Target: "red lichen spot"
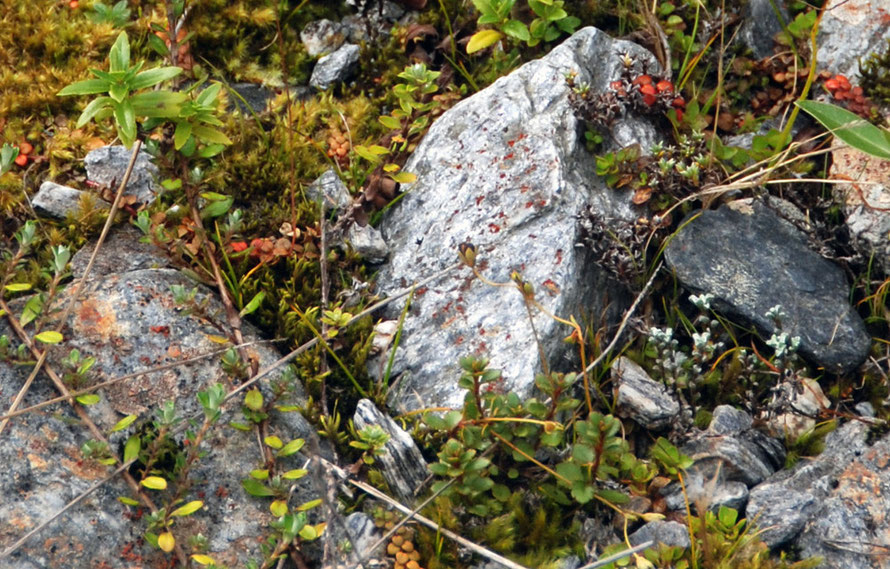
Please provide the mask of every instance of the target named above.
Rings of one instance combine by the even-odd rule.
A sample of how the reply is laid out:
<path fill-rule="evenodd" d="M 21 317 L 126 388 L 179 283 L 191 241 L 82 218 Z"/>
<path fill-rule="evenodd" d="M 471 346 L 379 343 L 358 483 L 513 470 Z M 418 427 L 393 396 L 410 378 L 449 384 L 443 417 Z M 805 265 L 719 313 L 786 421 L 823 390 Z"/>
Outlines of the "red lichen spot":
<path fill-rule="evenodd" d="M 414 295 L 415 293 L 415 297 L 419 297 L 425 294 L 429 290 L 428 287 L 421 287 L 417 289 L 416 289 Z"/>
<path fill-rule="evenodd" d="M 529 201 L 525 203 L 525 208 L 530 208 L 534 205 L 534 201 Z"/>
<path fill-rule="evenodd" d="M 507 143 L 509 147 L 513 147 L 516 141 L 514 140 L 509 140 Z"/>
<path fill-rule="evenodd" d="M 547 279 L 541 284 L 548 292 L 552 296 L 557 296 L 560 292 L 560 287 L 551 279 Z"/>
<path fill-rule="evenodd" d="M 462 336 L 458 336 L 455 340 L 455 344 L 458 345 L 462 345 L 464 341 L 464 337 Z"/>
<path fill-rule="evenodd" d="M 514 153 L 512 152 L 511 152 L 506 155 L 505 155 L 504 159 L 506 160 L 511 159 L 514 157 Z"/>
<path fill-rule="evenodd" d="M 226 487 L 225 487 L 221 485 L 216 488 L 215 495 L 219 498 L 224 498 L 228 497 L 229 493 Z"/>
<path fill-rule="evenodd" d="M 484 328 L 480 327 L 479 332 L 479 334 L 484 336 L 486 332 Z"/>
<path fill-rule="evenodd" d="M 496 224 L 492 223 L 488 223 L 489 232 L 492 233 L 498 233 L 501 229 L 501 227 Z"/>
<path fill-rule="evenodd" d="M 479 206 L 484 199 L 485 197 L 484 195 L 480 195 L 475 198 L 475 202 L 476 206 Z"/>
<path fill-rule="evenodd" d="M 499 176 L 500 179 L 502 179 L 506 177 L 506 174 L 505 173 L 501 173 Z"/>
<path fill-rule="evenodd" d="M 563 259 L 563 250 L 559 248 L 556 252 L 556 264 L 561 264 Z"/>
<path fill-rule="evenodd" d="M 163 325 L 157 326 L 150 326 L 150 330 L 154 333 L 161 334 L 166 337 L 170 335 L 170 330 L 169 326 Z"/>
<path fill-rule="evenodd" d="M 455 308 L 456 311 L 461 314 L 465 314 L 466 310 L 464 306 L 462 305 L 457 305 Z"/>

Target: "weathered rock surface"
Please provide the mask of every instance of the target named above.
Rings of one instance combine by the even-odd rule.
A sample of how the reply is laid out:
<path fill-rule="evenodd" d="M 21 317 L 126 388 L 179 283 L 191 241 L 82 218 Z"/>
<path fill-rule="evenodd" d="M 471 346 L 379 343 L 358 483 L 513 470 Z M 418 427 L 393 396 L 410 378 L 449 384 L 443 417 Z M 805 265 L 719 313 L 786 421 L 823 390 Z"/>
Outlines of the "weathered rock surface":
<path fill-rule="evenodd" d="M 97 184 L 108 187 L 115 192 L 123 178 L 132 154 L 131 150 L 121 145 L 101 147 L 88 153 L 84 159 L 88 179 Z M 158 175 L 158 168 L 151 161 L 151 156 L 144 150 L 140 150 L 123 196 L 134 196 L 137 202 L 145 204 L 153 202 L 160 188 L 156 182 Z"/>
<path fill-rule="evenodd" d="M 384 294 L 432 275 L 457 260 L 458 245 L 469 241 L 478 247 L 478 269 L 489 279 L 505 282 L 515 270 L 538 291 L 536 299 L 552 313 L 563 316 L 601 313 L 606 295 L 614 308 L 620 308 L 620 295 L 583 250 L 575 246 L 578 231 L 575 216 L 591 203 L 608 219 L 635 219 L 627 193 L 608 189 L 594 173 L 592 158 L 585 150 L 578 124 L 568 104 L 564 75 L 571 70 L 579 73 L 578 81 L 589 81 L 594 92 L 603 90 L 620 72 L 619 53 L 627 52 L 656 69 L 652 56 L 635 44 L 612 39 L 594 28 L 585 28 L 541 59 L 527 64 L 451 109 L 435 122 L 404 168 L 419 177 L 380 227 L 392 252 L 390 262 L 383 266 L 377 283 Z M 503 369 L 504 388 L 528 395 L 532 388 L 535 371 L 540 369 L 534 337 L 521 296 L 515 289 L 485 285 L 464 268 L 416 292 L 393 369 L 401 377 L 390 404 L 415 408 L 429 406 L 461 406 L 464 394 L 457 387 L 459 358 L 472 354 L 491 358 L 491 367 Z M 534 325 L 551 365 L 559 367 L 568 328 L 537 312 Z M 654 139 L 654 130 L 645 122 L 632 118 L 618 122 L 615 129 L 645 141 Z M 398 318 L 395 308 L 389 318 Z"/>
<path fill-rule="evenodd" d="M 850 181 L 851 182 L 833 185 L 835 197 L 842 203 L 846 218 L 846 224 L 865 256 L 873 256 L 874 261 L 886 274 L 890 274 L 890 192 L 890 160 L 884 160 L 867 155 L 848 146 L 844 145 L 832 152 L 831 178 Z"/>
<path fill-rule="evenodd" d="M 64 218 L 70 214 L 76 214 L 80 209 L 81 200 L 86 192 L 49 181 L 44 181 L 38 191 L 31 200 L 32 206 L 40 213 L 56 218 Z M 97 207 L 109 209 L 109 205 L 96 197 L 94 201 Z"/>
<path fill-rule="evenodd" d="M 690 543 L 688 529 L 685 525 L 675 521 L 653 521 L 647 523 L 631 534 L 629 537 L 630 544 L 634 546 L 650 540 L 658 544 L 663 544 L 669 546 L 689 547 Z"/>
<path fill-rule="evenodd" d="M 131 225 L 126 225 L 111 228 L 91 271 L 91 278 L 108 274 L 129 272 L 141 269 L 164 268 L 169 265 L 169 259 L 161 249 L 150 243 L 141 243 L 142 233 L 137 228 Z M 72 276 L 77 279 L 82 277 L 95 247 L 96 240 L 92 240 L 72 256 L 70 268 Z"/>
<path fill-rule="evenodd" d="M 262 113 L 267 109 L 268 103 L 275 93 L 262 85 L 254 83 L 236 83 L 231 85 L 231 89 L 235 91 L 241 98 L 231 95 L 229 96 L 230 102 L 239 110 L 243 113 L 248 113 L 252 111 L 256 113 Z M 245 107 L 245 102 L 249 109 Z"/>
<path fill-rule="evenodd" d="M 716 210 L 699 212 L 672 240 L 666 249 L 666 261 L 684 287 L 693 291 L 713 294 L 715 308 L 754 324 L 765 338 L 778 332 L 775 322 L 766 316 L 771 307 L 778 305 L 788 317 L 782 322 L 782 331 L 801 340 L 799 352 L 815 364 L 840 373 L 852 371 L 865 359 L 870 345 L 870 338 L 860 317 L 848 304 L 849 286 L 841 269 L 809 249 L 803 234 L 759 201 L 732 206 L 724 206 Z"/>
<path fill-rule="evenodd" d="M 348 189 L 333 169 L 329 169 L 309 185 L 306 190 L 306 195 L 314 201 L 325 200 L 325 206 L 328 210 L 332 209 L 342 211 L 346 209 L 353 201 Z"/>
<path fill-rule="evenodd" d="M 705 503 L 714 508 L 724 505 L 738 510 L 744 506 L 748 496 L 748 489 L 762 482 L 784 465 L 785 448 L 776 440 L 753 428 L 753 420 L 748 414 L 727 405 L 721 405 L 714 410 L 712 420 L 707 430 L 683 445 L 680 450 L 696 462 L 688 469 L 686 482 L 688 499 L 693 503 Z M 685 509 L 685 499 L 678 484 L 671 484 L 663 490 L 669 509 Z"/>
<path fill-rule="evenodd" d="M 413 503 L 419 490 L 429 475 L 427 464 L 413 439 L 389 417 L 376 408 L 372 402 L 363 398 L 358 403 L 353 421 L 357 430 L 373 425 L 379 426 L 390 436 L 384 447 L 384 454 L 375 458 L 375 467 L 379 467 L 390 488 L 404 502 Z"/>
<path fill-rule="evenodd" d="M 333 85 L 349 80 L 355 72 L 359 59 L 360 49 L 358 45 L 352 44 L 344 44 L 337 50 L 319 59 L 314 68 L 309 81 L 310 86 L 324 91 Z"/>
<path fill-rule="evenodd" d="M 336 51 L 346 40 L 344 27 L 340 23 L 325 19 L 322 19 L 307 23 L 300 33 L 300 38 L 304 45 L 308 54 L 313 57 Z"/>
<path fill-rule="evenodd" d="M 771 547 L 786 543 L 798 535 L 809 522 L 829 514 L 826 508 L 826 501 L 829 495 L 835 495 L 835 488 L 839 487 L 839 479 L 851 463 L 866 452 L 865 442 L 867 426 L 857 421 L 851 421 L 826 437 L 824 452 L 812 459 L 803 459 L 793 469 L 781 471 L 751 490 L 745 515 L 762 529 L 761 539 Z M 827 566 L 847 567 L 845 564 Z M 877 499 L 877 496 L 871 496 L 868 500 Z"/>
<path fill-rule="evenodd" d="M 744 4 L 742 16 L 743 20 L 738 37 L 752 52 L 755 59 L 762 59 L 773 55 L 775 43 L 774 36 L 782 31 L 782 24 L 776 14 L 776 7 L 780 10 L 784 21 L 789 21 L 787 12 L 781 3 L 773 3 L 768 0 L 750 0 Z"/>
<path fill-rule="evenodd" d="M 818 68 L 846 75 L 854 84 L 859 75 L 858 60 L 876 51 L 886 50 L 886 39 L 890 38 L 890 28 L 885 20 L 890 14 L 890 0 L 830 0 L 825 7 L 824 14 L 819 25 L 817 61 Z"/>
<path fill-rule="evenodd" d="M 222 304 L 201 285 L 196 300 L 207 302 L 203 312 L 187 314 L 175 305 L 169 288 L 175 284 L 190 289 L 196 285 L 175 270 L 151 269 L 111 274 L 89 282 L 63 332 L 66 340 L 50 349 L 47 364 L 61 374 L 66 371 L 60 360 L 74 348 L 97 359 L 92 379 L 99 381 L 220 350 L 210 337 L 220 333 L 211 322 L 222 315 Z M 82 455 L 81 446 L 93 437 L 67 404 L 58 404 L 11 419 L 4 434 L 4 444 L 0 446 L 0 492 L 5 497 L 0 503 L 0 551 L 111 472 L 108 468 Z M 268 533 L 269 501 L 248 496 L 239 483 L 251 469 L 261 468 L 265 460 L 253 434 L 236 431 L 226 425 L 231 421 L 243 421 L 237 399 L 229 404 L 217 427 L 210 431 L 203 446 L 209 453 L 192 468 L 193 485 L 185 500 L 202 499 L 204 508 L 174 526 L 178 539 L 201 533 L 208 539 L 210 556 L 231 567 L 244 567 L 248 559 L 260 557 L 259 543 Z M 164 564 L 167 555 L 145 544 L 141 536 L 147 526 L 133 519 L 136 510 L 117 501 L 118 496 L 132 496 L 128 487 L 120 477 L 102 486 L 2 563 L 8 569 L 95 567 L 120 568 Z M 173 399 L 179 416 L 201 416 L 196 393 L 214 383 L 226 381 L 217 355 L 190 364 L 134 378 L 100 390 L 102 401 L 85 409 L 104 434 L 127 413 L 140 415 L 131 427 L 108 436 L 113 449 L 119 451 L 126 439 L 154 417 L 158 404 Z M 313 430 L 298 413 L 273 413 L 266 432 L 285 440 L 316 437 Z M 32 367 L 15 365 L 0 363 L 0 394 L 7 403 L 19 392 Z M 58 395 L 47 376 L 40 374 L 21 403 L 25 408 Z M 265 366 L 281 356 L 266 344 L 246 348 Z M 309 478 L 303 478 L 292 498 L 294 505 L 313 498 Z M 281 460 L 281 468 L 302 468 L 307 459 L 299 454 Z M 257 332 L 247 323 L 243 329 L 246 341 L 257 340 Z M 15 338 L 4 317 L 0 323 L 0 333 Z M 152 499 L 162 504 L 170 492 L 152 492 Z M 303 403 L 302 389 L 297 384 L 294 404 Z M 102 262 L 97 269 L 97 276 L 111 264 Z M 71 289 L 70 285 L 59 301 L 64 302 Z M 267 377 L 262 388 L 270 396 Z"/>
<path fill-rule="evenodd" d="M 647 429 L 658 429 L 666 427 L 673 420 L 677 417 L 680 411 L 679 403 L 669 394 L 663 384 L 652 380 L 644 370 L 637 364 L 625 357 L 621 357 L 613 364 L 612 373 L 617 390 L 616 405 L 620 416 L 632 419 Z"/>

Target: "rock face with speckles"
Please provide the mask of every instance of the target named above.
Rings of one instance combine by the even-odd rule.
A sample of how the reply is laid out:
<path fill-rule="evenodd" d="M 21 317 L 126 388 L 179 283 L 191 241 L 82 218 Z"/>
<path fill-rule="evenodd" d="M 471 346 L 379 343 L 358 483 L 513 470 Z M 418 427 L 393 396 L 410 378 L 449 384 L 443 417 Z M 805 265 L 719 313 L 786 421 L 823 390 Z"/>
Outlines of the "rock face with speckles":
<path fill-rule="evenodd" d="M 223 306 L 209 290 L 171 269 L 147 269 L 101 274 L 120 261 L 100 261 L 63 332 L 65 341 L 50 348 L 46 364 L 61 375 L 67 371 L 61 360 L 75 347 L 83 355 L 97 358 L 90 379 L 96 382 L 217 351 L 221 346 L 210 338 L 221 334 L 212 322 L 223 317 Z M 0 447 L 0 521 L 0 552 L 59 510 L 78 495 L 110 474 L 112 469 L 82 455 L 82 446 L 95 436 L 82 425 L 68 404 L 60 403 L 12 419 L 6 427 Z M 210 452 L 192 468 L 193 487 L 184 496 L 187 501 L 201 499 L 205 505 L 199 511 L 175 524 L 186 535 L 204 534 L 209 543 L 208 555 L 230 567 L 245 567 L 248 559 L 262 556 L 258 546 L 268 531 L 270 500 L 248 497 L 240 483 L 252 469 L 262 468 L 264 460 L 254 434 L 237 431 L 226 425 L 232 421 L 243 421 L 239 398 L 228 405 L 217 426 L 209 432 L 202 448 Z M 147 525 L 135 519 L 145 513 L 117 501 L 118 496 L 134 496 L 120 475 L 104 485 L 0 563 L 4 569 L 41 569 L 81 567 L 123 568 L 161 566 L 169 556 L 145 544 L 141 536 Z M 196 394 L 217 381 L 232 388 L 221 368 L 219 355 L 156 373 L 142 375 L 100 390 L 101 401 L 84 409 L 105 435 L 124 415 L 139 415 L 131 427 L 108 435 L 111 446 L 119 453 L 128 438 L 155 418 L 159 404 L 172 400 L 180 416 L 203 418 Z M 272 413 L 266 435 L 278 435 L 283 441 L 316 436 L 299 413 Z M 4 412 L 27 378 L 32 366 L 0 362 L 0 395 Z M 43 373 L 37 377 L 22 401 L 23 409 L 59 395 L 49 378 Z M 189 313 L 174 303 L 171 286 L 198 287 L 197 302 L 205 308 Z M 265 367 L 281 356 L 267 343 L 246 348 Z M 304 502 L 317 496 L 308 477 L 300 480 L 293 500 Z M 306 457 L 299 454 L 282 459 L 279 466 L 284 470 L 304 467 Z M 15 349 L 16 337 L 4 318 L 0 320 L 0 335 L 8 335 Z M 244 323 L 245 341 L 258 340 L 256 330 Z M 162 506 L 170 492 L 151 492 L 152 499 Z M 263 380 L 261 390 L 270 398 L 269 379 L 280 377 L 280 371 Z M 299 384 L 290 404 L 303 404 L 303 391 Z M 63 304 L 74 286 L 70 284 L 55 306 Z M 24 302 L 18 300 L 12 308 L 18 315 Z"/>
<path fill-rule="evenodd" d="M 431 128 L 404 168 L 418 177 L 382 224 L 382 232 L 391 250 L 390 260 L 381 270 L 378 287 L 386 294 L 426 277 L 457 261 L 459 244 L 469 242 L 478 246 L 477 267 L 489 280 L 508 282 L 514 270 L 535 287 L 537 300 L 553 314 L 600 317 L 606 303 L 619 310 L 621 295 L 583 249 L 578 247 L 577 215 L 591 204 L 608 219 L 635 219 L 627 193 L 608 188 L 595 175 L 593 157 L 585 151 L 582 131 L 569 106 L 565 74 L 577 71 L 579 82 L 589 82 L 594 93 L 601 91 L 620 74 L 619 54 L 626 52 L 656 69 L 652 56 L 635 44 L 616 40 L 593 28 L 582 29 L 542 59 L 527 64 L 446 112 Z M 536 341 L 521 295 L 512 287 L 491 287 L 474 278 L 468 269 L 461 269 L 415 292 L 392 372 L 400 377 L 390 403 L 398 407 L 461 406 L 464 395 L 457 385 L 460 357 L 471 355 L 491 358 L 491 367 L 503 369 L 504 388 L 526 395 L 532 390 L 534 374 L 541 370 Z M 563 339 L 571 330 L 533 308 L 535 330 L 548 360 L 555 368 L 565 367 Z M 653 126 L 632 117 L 617 123 L 612 134 L 622 145 L 636 140 L 645 147 L 656 139 Z M 401 306 L 395 306 L 390 318 L 397 318 Z"/>
<path fill-rule="evenodd" d="M 699 212 L 675 236 L 666 249 L 665 260 L 685 288 L 715 295 L 715 308 L 754 324 L 766 339 L 778 331 L 775 322 L 766 315 L 770 308 L 779 305 L 786 315 L 781 329 L 792 337 L 800 337 L 800 352 L 813 363 L 837 373 L 851 372 L 866 358 L 870 344 L 870 338 L 860 317 L 848 303 L 849 286 L 841 269 L 808 248 L 805 235 L 761 202 L 736 202 L 712 211 Z"/>

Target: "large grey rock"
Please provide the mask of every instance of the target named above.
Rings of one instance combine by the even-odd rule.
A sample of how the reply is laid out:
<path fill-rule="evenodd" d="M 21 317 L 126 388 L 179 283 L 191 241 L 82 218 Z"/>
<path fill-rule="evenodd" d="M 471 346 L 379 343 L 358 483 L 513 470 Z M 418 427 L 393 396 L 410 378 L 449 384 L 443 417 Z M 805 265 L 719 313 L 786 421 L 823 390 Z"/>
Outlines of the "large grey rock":
<path fill-rule="evenodd" d="M 818 502 L 818 507 L 807 523 L 796 543 L 803 557 L 822 556 L 826 567 L 843 567 L 847 569 L 882 569 L 887 567 L 890 542 L 890 470 L 890 438 L 885 437 L 863 452 L 861 456 L 847 465 L 837 478 L 837 485 L 826 498 Z"/>
<path fill-rule="evenodd" d="M 846 215 L 846 224 L 864 255 L 873 258 L 876 265 L 886 274 L 890 274 L 890 196 L 890 160 L 883 160 L 869 155 L 842 144 L 832 152 L 831 178 L 839 180 L 849 180 L 849 183 L 838 183 L 833 186 L 834 195 L 841 204 Z"/>
<path fill-rule="evenodd" d="M 80 211 L 82 198 L 88 193 L 80 190 L 45 180 L 41 185 L 38 191 L 31 200 L 32 206 L 40 213 L 59 219 L 76 214 Z M 96 196 L 91 196 L 95 206 L 108 210 L 110 206 Z"/>
<path fill-rule="evenodd" d="M 656 544 L 656 549 L 658 544 L 663 544 L 667 546 L 674 546 L 686 548 L 690 546 L 689 531 L 685 525 L 676 521 L 653 521 L 647 523 L 634 532 L 629 537 L 629 542 L 633 546 L 643 543 L 650 540 Z"/>
<path fill-rule="evenodd" d="M 150 269 L 110 275 L 89 282 L 63 332 L 66 340 L 50 348 L 47 363 L 62 375 L 66 370 L 60 360 L 74 348 L 97 359 L 90 380 L 99 381 L 216 351 L 221 347 L 210 339 L 220 333 L 212 321 L 222 317 L 222 304 L 201 285 L 195 299 L 204 309 L 190 313 L 176 307 L 170 289 L 174 284 L 191 289 L 195 284 L 178 272 L 167 269 Z M 38 524 L 54 515 L 69 501 L 110 473 L 110 469 L 82 455 L 81 446 L 94 437 L 65 403 L 11 419 L 0 443 L 0 494 L 0 551 Z M 264 468 L 265 459 L 253 433 L 238 432 L 227 425 L 232 421 L 244 421 L 238 398 L 229 403 L 216 427 L 209 431 L 201 448 L 209 452 L 195 463 L 189 475 L 194 484 L 182 496 L 187 500 L 204 500 L 203 508 L 174 526 L 177 540 L 185 544 L 190 536 L 202 534 L 208 539 L 208 554 L 229 567 L 244 567 L 250 557 L 259 558 L 270 520 L 269 500 L 249 497 L 239 482 L 253 469 Z M 1 563 L 5 569 L 92 567 L 119 568 L 166 565 L 169 556 L 145 544 L 141 536 L 147 527 L 141 512 L 117 501 L 118 496 L 132 496 L 127 484 L 118 476 L 58 519 Z M 102 401 L 85 409 L 99 428 L 105 434 L 127 413 L 140 416 L 128 429 L 108 435 L 112 448 L 119 452 L 126 439 L 153 420 L 159 404 L 173 399 L 179 416 L 202 416 L 196 393 L 219 381 L 230 388 L 216 355 L 194 363 L 131 379 L 100 390 Z M 272 412 L 264 433 L 285 439 L 316 437 L 313 428 L 297 413 Z M 0 392 L 7 401 L 20 390 L 32 366 L 0 362 Z M 30 406 L 58 395 L 48 377 L 41 374 L 30 388 L 21 405 Z M 246 349 L 263 367 L 281 357 L 271 346 L 260 344 Z M 296 505 L 314 497 L 309 477 L 299 480 L 291 504 Z M 303 468 L 307 458 L 299 453 L 276 462 L 279 469 Z M 279 400 L 280 404 L 305 404 L 301 386 L 296 382 L 294 396 Z M 165 492 L 151 492 L 152 499 L 160 505 L 170 498 L 173 485 Z M 268 382 L 282 375 L 277 371 L 260 383 L 268 401 L 272 394 Z M 243 326 L 245 341 L 258 340 L 257 331 L 246 322 Z M 0 320 L 0 333 L 15 338 L 4 319 Z M 72 287 L 64 291 L 54 309 L 66 301 Z M 47 326 L 55 326 L 56 311 Z M 21 300 L 12 309 L 21 310 Z"/>
<path fill-rule="evenodd" d="M 131 156 L 131 150 L 121 145 L 101 147 L 88 153 L 84 159 L 88 179 L 97 184 L 108 187 L 115 193 L 125 173 Z M 151 156 L 144 150 L 140 150 L 126 188 L 123 195 L 136 197 L 136 202 L 146 204 L 153 202 L 160 189 L 156 181 L 158 174 L 158 168 L 151 161 Z"/>
<path fill-rule="evenodd" d="M 615 308 L 621 307 L 620 295 L 582 249 L 574 246 L 579 237 L 575 217 L 590 203 L 608 219 L 636 219 L 628 193 L 607 188 L 594 174 L 592 157 L 586 152 L 576 119 L 568 105 L 564 75 L 573 70 L 598 93 L 620 74 L 619 54 L 625 52 L 657 68 L 652 56 L 633 43 L 614 40 L 594 28 L 583 29 L 541 59 L 527 64 L 449 110 L 435 122 L 404 168 L 418 177 L 380 226 L 392 252 L 390 262 L 382 267 L 378 281 L 381 292 L 388 293 L 434 273 L 457 260 L 458 246 L 469 241 L 478 246 L 478 269 L 489 279 L 505 282 L 515 270 L 538 291 L 536 299 L 552 313 L 563 316 L 600 313 L 606 296 Z M 401 379 L 389 402 L 404 407 L 461 406 L 464 394 L 456 385 L 460 375 L 459 358 L 469 355 L 489 357 L 493 368 L 503 369 L 503 388 L 528 395 L 540 365 L 535 340 L 521 296 L 515 289 L 485 285 L 464 269 L 416 291 L 393 368 Z M 551 365 L 561 367 L 568 328 L 535 310 L 535 330 Z M 654 139 L 654 128 L 632 116 L 617 126 L 641 140 Z M 388 317 L 398 318 L 397 306 Z"/>
<path fill-rule="evenodd" d="M 620 416 L 631 418 L 647 429 L 659 429 L 668 426 L 679 414 L 680 410 L 679 403 L 669 395 L 664 385 L 651 379 L 641 367 L 626 357 L 621 357 L 613 364 L 612 373 L 617 390 L 616 405 Z"/>
<path fill-rule="evenodd" d="M 353 421 L 357 430 L 373 425 L 380 426 L 390 437 L 384 447 L 384 454 L 375 459 L 375 467 L 379 467 L 390 488 L 401 500 L 411 503 L 416 499 L 416 494 L 429 475 L 427 464 L 411 436 L 403 430 L 389 417 L 378 410 L 370 400 L 363 399 L 358 402 Z"/>
<path fill-rule="evenodd" d="M 819 27 L 817 61 L 818 68 L 845 75 L 855 84 L 859 76 L 858 61 L 873 52 L 886 50 L 886 39 L 890 37 L 890 28 L 887 24 L 886 17 L 890 12 L 890 0 L 830 0 L 826 5 Z"/>
<path fill-rule="evenodd" d="M 712 211 L 699 212 L 675 236 L 666 248 L 666 261 L 684 287 L 693 291 L 713 294 L 715 308 L 754 324 L 765 338 L 779 331 L 767 312 L 777 304 L 787 316 L 782 322 L 782 331 L 800 339 L 799 351 L 815 364 L 837 373 L 851 372 L 866 358 L 870 345 L 870 338 L 859 315 L 848 305 L 849 286 L 841 269 L 809 249 L 803 234 L 759 201 L 753 203 L 731 204 Z"/>
<path fill-rule="evenodd" d="M 814 459 L 803 459 L 793 469 L 780 471 L 750 491 L 746 515 L 763 532 L 759 535 L 768 546 L 773 547 L 786 543 L 797 535 L 809 521 L 823 516 L 825 499 L 838 485 L 838 480 L 845 468 L 865 451 L 867 426 L 858 421 L 852 421 L 826 436 L 824 451 Z"/>
<path fill-rule="evenodd" d="M 325 90 L 335 84 L 344 82 L 352 77 L 356 70 L 358 65 L 360 50 L 359 46 L 354 44 L 345 44 L 337 50 L 319 59 L 314 68 L 309 81 L 310 86 L 318 89 Z"/>

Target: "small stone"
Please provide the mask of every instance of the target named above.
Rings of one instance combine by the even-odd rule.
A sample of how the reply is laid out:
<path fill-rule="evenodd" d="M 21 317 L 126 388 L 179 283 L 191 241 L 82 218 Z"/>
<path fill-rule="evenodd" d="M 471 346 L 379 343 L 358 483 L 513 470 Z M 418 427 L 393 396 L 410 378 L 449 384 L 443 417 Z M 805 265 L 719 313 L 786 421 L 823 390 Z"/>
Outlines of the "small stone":
<path fill-rule="evenodd" d="M 389 254 L 389 249 L 380 232 L 369 225 L 363 226 L 353 223 L 346 232 L 345 241 L 351 247 L 368 262 L 376 264 L 385 261 Z"/>
<path fill-rule="evenodd" d="M 713 410 L 711 422 L 708 428 L 709 433 L 717 435 L 736 435 L 751 428 L 753 424 L 753 420 L 751 416 L 745 412 L 728 405 L 721 405 Z"/>
<path fill-rule="evenodd" d="M 825 395 L 817 381 L 807 378 L 803 378 L 798 386 L 787 381 L 780 384 L 778 393 L 783 394 L 788 402 L 788 411 L 779 414 L 765 415 L 768 419 L 768 429 L 773 436 L 795 440 L 816 426 L 816 418 L 821 411 L 830 407 L 831 402 Z M 772 400 L 776 401 L 776 395 Z"/>
<path fill-rule="evenodd" d="M 632 547 L 650 540 L 657 544 L 661 544 L 672 547 L 677 547 L 688 548 L 690 544 L 688 529 L 685 525 L 675 521 L 666 521 L 658 520 L 647 523 L 631 534 L 628 538 Z"/>
<path fill-rule="evenodd" d="M 88 153 L 84 159 L 88 180 L 107 187 L 115 193 L 124 176 L 132 154 L 131 150 L 121 145 L 98 148 Z M 143 148 L 138 155 L 123 196 L 134 196 L 137 203 L 146 204 L 153 202 L 159 190 L 155 180 L 158 176 L 158 168 L 151 161 L 151 156 Z"/>
<path fill-rule="evenodd" d="M 678 402 L 669 395 L 664 385 L 651 379 L 641 367 L 625 357 L 621 357 L 613 364 L 612 371 L 613 378 L 617 387 L 617 396 L 616 401 L 620 416 L 631 418 L 642 426 L 648 429 L 659 429 L 668 426 L 672 420 L 678 416 L 680 410 Z"/>
<path fill-rule="evenodd" d="M 354 44 L 345 44 L 331 54 L 325 56 L 318 60 L 310 78 L 310 86 L 324 91 L 335 84 L 344 82 L 351 78 L 358 66 L 360 51 L 359 46 Z"/>
<path fill-rule="evenodd" d="M 335 209 L 341 211 L 345 210 L 352 202 L 352 197 L 345 185 L 333 169 L 329 169 L 310 184 L 306 190 L 307 197 L 314 201 L 324 199 L 327 210 Z"/>
<path fill-rule="evenodd" d="M 300 33 L 300 38 L 304 45 L 308 54 L 313 57 L 333 52 L 342 46 L 346 39 L 344 26 L 339 23 L 324 19 L 308 22 Z"/>
<path fill-rule="evenodd" d="M 262 85 L 254 83 L 237 83 L 230 86 L 241 97 L 230 96 L 230 101 L 233 106 L 243 113 L 251 111 L 255 113 L 261 113 L 266 111 L 269 100 L 273 97 L 275 93 Z"/>
<path fill-rule="evenodd" d="M 70 214 L 75 214 L 79 211 L 82 197 L 89 194 L 80 190 L 52 182 L 48 181 L 42 183 L 36 195 L 31 199 L 31 203 L 38 212 L 48 216 L 61 219 Z M 109 205 L 97 196 L 93 196 L 96 207 L 109 209 Z"/>
<path fill-rule="evenodd" d="M 389 417 L 378 410 L 370 400 L 362 399 L 358 403 L 353 420 L 356 430 L 372 425 L 380 426 L 390 437 L 384 447 L 384 454 L 375 458 L 375 466 L 379 465 L 381 471 L 389 486 L 401 500 L 413 503 L 418 489 L 422 486 L 429 474 L 427 464 L 411 436 L 403 430 Z"/>

